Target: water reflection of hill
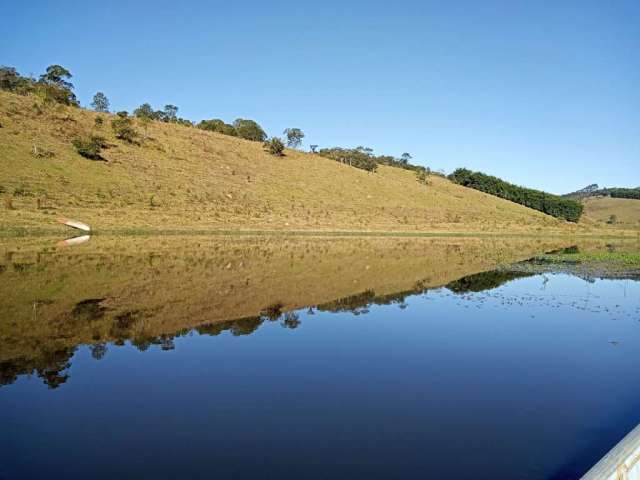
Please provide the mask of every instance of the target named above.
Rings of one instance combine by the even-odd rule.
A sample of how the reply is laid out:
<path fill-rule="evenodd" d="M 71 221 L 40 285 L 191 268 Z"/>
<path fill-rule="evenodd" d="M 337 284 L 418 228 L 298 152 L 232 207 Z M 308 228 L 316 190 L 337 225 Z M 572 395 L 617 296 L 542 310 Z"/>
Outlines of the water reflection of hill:
<path fill-rule="evenodd" d="M 491 269 L 497 265 L 525 259 L 537 253 L 566 246 L 563 240 L 445 238 L 361 238 L 202 237 L 117 238 L 97 237 L 82 245 L 67 249 L 55 248 L 55 242 L 44 239 L 3 239 L 0 247 L 0 383 L 11 383 L 18 375 L 35 372 L 53 388 L 66 380 L 65 371 L 77 346 L 88 343 L 96 359 L 103 356 L 108 343 L 121 345 L 128 341 L 142 351 L 155 344 L 166 350 L 173 348 L 173 338 L 194 329 L 203 334 L 215 335 L 227 330 L 235 335 L 250 334 L 264 321 L 280 321 L 284 327 L 295 328 L 299 322 L 295 310 L 309 306 L 328 311 L 350 310 L 357 313 L 371 304 L 403 303 L 406 296 L 425 289 L 450 284 L 463 277 Z"/>

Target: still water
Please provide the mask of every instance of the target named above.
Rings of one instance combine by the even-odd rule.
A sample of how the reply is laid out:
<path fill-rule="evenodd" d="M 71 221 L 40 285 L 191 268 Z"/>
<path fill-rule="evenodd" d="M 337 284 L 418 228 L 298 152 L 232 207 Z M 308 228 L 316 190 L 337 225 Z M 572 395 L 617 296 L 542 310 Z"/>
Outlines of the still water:
<path fill-rule="evenodd" d="M 0 250 L 0 479 L 62 478 L 230 478 L 237 479 L 412 478 L 577 479 L 640 421 L 640 383 L 637 376 L 640 345 L 640 283 L 633 278 L 582 278 L 567 273 L 511 271 L 506 265 L 567 245 L 560 240 L 291 238 L 154 238 L 124 239 L 97 237 L 80 245 L 63 247 L 48 239 L 3 239 Z"/>

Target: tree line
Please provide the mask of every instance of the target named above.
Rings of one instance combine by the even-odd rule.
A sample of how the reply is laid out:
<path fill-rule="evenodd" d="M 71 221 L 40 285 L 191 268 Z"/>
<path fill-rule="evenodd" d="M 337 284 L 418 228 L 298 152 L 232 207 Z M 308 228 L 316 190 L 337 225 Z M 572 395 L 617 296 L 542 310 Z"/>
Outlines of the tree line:
<path fill-rule="evenodd" d="M 448 178 L 457 184 L 478 190 L 525 206 L 552 216 L 576 223 L 580 218 L 583 211 L 583 206 L 580 202 L 537 190 L 518 186 L 505 181 L 499 178 L 479 172 L 474 172 L 464 168 L 458 168 Z"/>
<path fill-rule="evenodd" d="M 239 118 L 229 123 L 217 118 L 195 122 L 178 116 L 179 107 L 169 103 L 161 109 L 155 109 L 148 103 L 144 103 L 133 110 L 131 117 L 127 111 L 115 112 L 117 116 L 111 123 L 116 137 L 131 144 L 137 144 L 138 135 L 131 118 L 135 118 L 146 131 L 152 121 L 178 124 L 263 143 L 266 152 L 279 156 L 284 154 L 285 145 L 290 148 L 300 148 L 305 137 L 304 133 L 299 127 L 288 128 L 283 131 L 283 139 L 276 136 L 269 138 L 266 132 L 255 120 Z M 79 108 L 80 104 L 73 91 L 75 86 L 69 81 L 73 76 L 68 69 L 59 65 L 50 65 L 38 79 L 20 75 L 14 67 L 0 66 L 0 89 L 22 95 L 36 95 L 46 103 L 58 103 Z M 409 153 L 404 153 L 398 158 L 387 155 L 374 155 L 371 149 L 366 147 L 346 148 L 336 147 L 317 150 L 319 145 L 310 145 L 311 152 L 351 166 L 371 172 L 375 172 L 379 164 L 415 171 L 419 182 L 426 184 L 427 175 L 431 173 L 429 169 L 409 163 L 412 157 Z M 102 159 L 99 153 L 105 142 L 101 137 L 93 135 L 89 137 L 76 139 L 73 144 L 82 156 L 95 160 Z M 110 101 L 103 92 L 96 92 L 90 105 L 96 112 L 110 113 Z"/>
<path fill-rule="evenodd" d="M 371 172 L 376 172 L 378 165 L 383 165 L 415 171 L 418 179 L 422 183 L 426 183 L 426 176 L 431 173 L 430 169 L 409 163 L 412 158 L 409 153 L 403 153 L 399 159 L 388 155 L 374 155 L 372 148 L 361 146 L 352 149 L 339 147 L 323 148 L 316 152 L 314 148 L 311 150 L 322 156 L 356 168 Z M 318 147 L 314 145 L 311 147 Z"/>
<path fill-rule="evenodd" d="M 569 198 L 583 198 L 597 196 L 608 196 L 614 198 L 640 199 L 640 187 L 634 188 L 613 187 L 611 188 L 600 188 L 597 184 L 593 184 L 580 190 L 562 196 Z"/>

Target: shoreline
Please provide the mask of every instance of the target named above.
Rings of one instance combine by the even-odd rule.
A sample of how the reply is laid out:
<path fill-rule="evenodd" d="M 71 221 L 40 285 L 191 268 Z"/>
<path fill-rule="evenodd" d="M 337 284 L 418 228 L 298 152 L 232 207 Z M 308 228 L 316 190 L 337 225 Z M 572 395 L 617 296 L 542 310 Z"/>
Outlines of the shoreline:
<path fill-rule="evenodd" d="M 404 238 L 417 237 L 469 237 L 500 238 L 557 238 L 640 239 L 640 231 L 628 230 L 623 230 L 616 232 L 605 231 L 585 232 L 509 232 L 447 231 L 417 231 L 351 230 L 291 230 L 197 229 L 125 228 L 114 228 L 97 229 L 87 232 L 65 228 L 42 228 L 10 227 L 0 230 L 0 238 L 59 236 L 71 237 L 83 235 L 100 236 L 297 236 L 320 237 L 400 237 Z"/>

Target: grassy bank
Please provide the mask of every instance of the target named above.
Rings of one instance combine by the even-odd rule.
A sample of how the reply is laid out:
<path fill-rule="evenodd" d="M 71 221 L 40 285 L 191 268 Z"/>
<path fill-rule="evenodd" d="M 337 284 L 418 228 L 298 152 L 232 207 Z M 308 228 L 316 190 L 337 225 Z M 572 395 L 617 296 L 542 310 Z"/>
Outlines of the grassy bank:
<path fill-rule="evenodd" d="M 427 185 L 418 182 L 414 172 L 382 165 L 373 174 L 317 155 L 287 149 L 283 158 L 267 154 L 259 143 L 179 125 L 158 122 L 142 125 L 136 120 L 134 126 L 140 134 L 140 144 L 128 144 L 115 137 L 110 126 L 112 116 L 72 107 L 39 105 L 35 98 L 0 91 L 0 194 L 3 198 L 0 230 L 18 232 L 55 231 L 55 218 L 62 216 L 75 218 L 90 224 L 95 230 L 112 232 L 231 231 L 395 232 L 498 233 L 586 233 L 599 229 L 593 224 L 573 225 L 508 201 L 458 185 L 438 176 L 430 176 Z M 93 134 L 104 137 L 108 146 L 102 153 L 105 161 L 92 161 L 80 156 L 71 144 L 75 138 Z"/>

